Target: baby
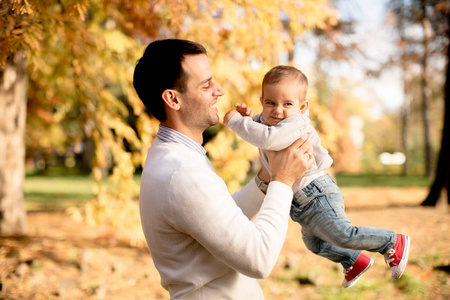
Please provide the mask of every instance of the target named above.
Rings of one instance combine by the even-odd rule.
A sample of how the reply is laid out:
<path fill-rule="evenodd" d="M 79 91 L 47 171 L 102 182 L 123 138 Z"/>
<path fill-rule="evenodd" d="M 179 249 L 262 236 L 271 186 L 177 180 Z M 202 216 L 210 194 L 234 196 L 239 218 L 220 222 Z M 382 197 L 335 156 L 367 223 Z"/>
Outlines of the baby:
<path fill-rule="evenodd" d="M 333 179 L 326 171 L 331 165 L 333 161 L 327 150 L 320 145 L 320 139 L 316 131 L 310 123 L 309 114 L 309 103 L 306 97 L 308 85 L 307 77 L 299 70 L 293 67 L 280 65 L 273 68 L 265 75 L 262 84 L 262 113 L 253 117 L 253 111 L 244 104 L 235 106 L 237 110 L 230 110 L 224 117 L 223 123 L 245 140 L 259 148 L 263 165 L 270 172 L 266 151 L 278 151 L 287 147 L 304 134 L 309 133 L 313 142 L 313 153 L 307 153 L 315 156 L 315 163 L 300 180 L 292 186 L 294 194 L 290 214 L 291 218 L 302 226 L 302 238 L 307 248 L 314 253 L 337 263 L 341 263 L 344 268 L 345 279 L 341 285 L 345 288 L 352 287 L 359 279 L 373 264 L 373 259 L 361 252 L 363 250 L 381 253 L 391 269 L 392 277 L 399 279 L 407 266 L 410 244 L 410 237 L 384 229 L 369 227 L 357 227 L 352 225 L 345 212 L 344 198 L 339 188 Z"/>

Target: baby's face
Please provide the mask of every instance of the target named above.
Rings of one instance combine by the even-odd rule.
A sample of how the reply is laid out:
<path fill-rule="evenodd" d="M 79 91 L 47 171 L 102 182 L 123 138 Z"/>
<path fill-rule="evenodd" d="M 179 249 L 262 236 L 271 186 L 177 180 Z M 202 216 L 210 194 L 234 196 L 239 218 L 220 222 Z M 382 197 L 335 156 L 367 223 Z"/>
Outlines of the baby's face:
<path fill-rule="evenodd" d="M 297 81 L 291 80 L 287 80 L 276 84 L 268 84 L 263 87 L 263 96 L 261 99 L 263 109 L 262 112 L 262 117 L 268 125 L 273 126 L 284 119 L 301 112 L 305 100 L 300 100 L 305 96 L 304 90 L 306 87 L 299 85 Z"/>

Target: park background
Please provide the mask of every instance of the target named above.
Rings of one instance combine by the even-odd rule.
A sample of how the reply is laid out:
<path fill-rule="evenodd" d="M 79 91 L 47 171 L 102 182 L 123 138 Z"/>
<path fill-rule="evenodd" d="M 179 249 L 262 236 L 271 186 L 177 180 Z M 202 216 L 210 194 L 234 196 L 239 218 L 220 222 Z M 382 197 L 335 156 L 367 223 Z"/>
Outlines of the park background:
<path fill-rule="evenodd" d="M 448 299 L 450 295 L 448 225 L 448 196 L 441 181 L 448 185 L 448 116 L 448 99 L 445 94 L 448 39 L 448 1 L 307 1 L 212 1 L 44 0 L 2 0 L 0 9 L 0 298 L 12 299 L 168 299 L 168 294 L 161 288 L 140 228 L 138 205 L 139 177 L 146 152 L 156 135 L 158 122 L 145 111 L 132 86 L 132 76 L 135 64 L 148 43 L 156 39 L 174 37 L 195 40 L 206 47 L 216 80 L 226 89 L 218 104 L 220 117 L 236 103 L 246 103 L 258 111 L 261 78 L 275 64 L 291 64 L 303 70 L 310 80 L 311 119 L 335 161 L 331 171 L 345 194 L 348 215 L 354 224 L 382 227 L 410 235 L 413 243 L 408 267 L 401 280 L 393 281 L 381 257 L 374 255 L 375 265 L 353 288 L 344 290 L 340 285 L 344 277 L 339 267 L 308 252 L 301 241 L 299 225 L 292 223 L 280 258 L 270 277 L 260 282 L 268 299 Z M 259 166 L 257 149 L 238 138 L 220 123 L 206 131 L 204 145 L 215 168 L 232 192 L 251 178 Z"/>

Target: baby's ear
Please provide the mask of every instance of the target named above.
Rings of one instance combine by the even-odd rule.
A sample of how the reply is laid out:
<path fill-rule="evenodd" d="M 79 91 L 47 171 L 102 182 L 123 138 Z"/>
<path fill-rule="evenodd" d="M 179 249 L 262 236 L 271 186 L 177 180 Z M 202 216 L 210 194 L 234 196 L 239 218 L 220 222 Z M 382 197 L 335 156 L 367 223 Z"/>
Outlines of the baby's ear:
<path fill-rule="evenodd" d="M 309 102 L 310 101 L 306 100 L 300 105 L 300 111 L 301 113 L 305 113 L 309 107 Z"/>

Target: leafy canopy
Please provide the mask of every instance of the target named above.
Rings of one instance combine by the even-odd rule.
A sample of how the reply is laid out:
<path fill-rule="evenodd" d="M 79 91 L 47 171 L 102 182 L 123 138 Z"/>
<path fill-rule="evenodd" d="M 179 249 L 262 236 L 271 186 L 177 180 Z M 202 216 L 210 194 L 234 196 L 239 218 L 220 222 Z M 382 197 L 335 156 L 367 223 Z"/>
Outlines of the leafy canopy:
<path fill-rule="evenodd" d="M 219 101 L 219 110 L 222 115 L 237 102 L 244 102 L 253 107 L 255 111 L 259 110 L 260 83 L 265 72 L 279 61 L 279 55 L 293 50 L 294 38 L 309 30 L 325 27 L 336 22 L 337 12 L 324 0 L 250 0 L 246 1 L 170 0 L 151 1 L 145 0 L 3 0 L 0 5 L 0 66 L 4 66 L 10 56 L 19 51 L 23 51 L 28 62 L 29 72 L 27 146 L 29 151 L 66 151 L 70 146 L 89 139 L 93 141 L 92 175 L 98 183 L 95 188 L 97 197 L 85 208 L 85 214 L 91 222 L 108 220 L 128 230 L 127 234 L 141 231 L 132 229 L 140 224 L 135 199 L 137 188 L 133 178 L 135 168 L 142 165 L 148 148 L 156 135 L 158 122 L 148 115 L 132 87 L 132 75 L 135 63 L 148 43 L 159 38 L 181 38 L 197 41 L 207 48 L 216 79 L 227 92 Z M 249 161 L 257 157 L 257 150 L 235 136 L 230 130 L 219 125 L 212 129 L 214 137 L 205 146 L 217 171 L 227 183 L 231 191 L 236 190 L 245 178 L 251 166 Z M 108 178 L 113 185 L 102 184 L 107 169 L 112 170 Z M 136 242 L 142 236 L 131 236 Z"/>

